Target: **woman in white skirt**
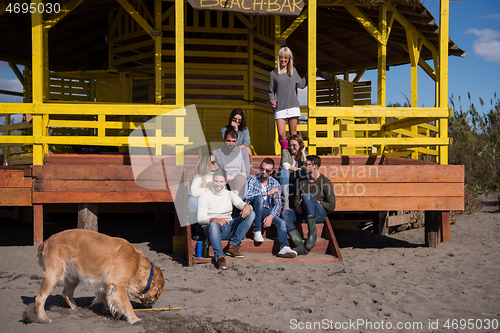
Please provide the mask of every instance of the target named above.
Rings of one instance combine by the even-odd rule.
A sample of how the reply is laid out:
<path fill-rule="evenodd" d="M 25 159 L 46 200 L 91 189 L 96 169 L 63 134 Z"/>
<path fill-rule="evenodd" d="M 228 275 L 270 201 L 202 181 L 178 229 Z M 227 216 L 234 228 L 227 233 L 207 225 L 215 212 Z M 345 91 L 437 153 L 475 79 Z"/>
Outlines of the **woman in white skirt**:
<path fill-rule="evenodd" d="M 297 134 L 297 125 L 300 114 L 300 105 L 297 94 L 297 88 L 304 89 L 307 85 L 307 76 L 301 78 L 296 70 L 293 66 L 293 55 L 291 51 L 288 47 L 284 47 L 279 50 L 278 57 L 278 67 L 270 72 L 269 87 L 269 98 L 273 109 L 278 131 L 279 141 L 282 149 L 288 148 L 286 137 L 286 121 L 288 118 L 289 129 L 290 135 Z"/>

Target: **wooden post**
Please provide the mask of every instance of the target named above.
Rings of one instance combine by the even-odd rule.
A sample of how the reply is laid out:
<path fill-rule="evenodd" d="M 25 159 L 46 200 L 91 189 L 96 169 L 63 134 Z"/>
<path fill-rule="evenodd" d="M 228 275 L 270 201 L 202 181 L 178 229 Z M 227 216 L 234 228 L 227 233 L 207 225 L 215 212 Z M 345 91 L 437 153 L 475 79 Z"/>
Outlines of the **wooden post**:
<path fill-rule="evenodd" d="M 447 242 L 451 240 L 450 233 L 450 215 L 449 211 L 425 211 L 425 245 L 429 247 L 435 247 L 442 242 Z"/>
<path fill-rule="evenodd" d="M 94 203 L 78 203 L 78 220 L 77 227 L 80 229 L 86 229 L 91 230 L 98 231 L 98 204 Z"/>
<path fill-rule="evenodd" d="M 389 230 L 387 226 L 386 221 L 387 212 L 385 211 L 375 211 L 373 217 L 373 232 L 376 234 L 381 235 L 385 235 L 385 236 L 389 234 Z"/>
<path fill-rule="evenodd" d="M 33 204 L 33 212 L 34 234 L 34 246 L 39 246 L 43 241 L 43 205 L 39 204 L 35 204 L 34 206 Z"/>

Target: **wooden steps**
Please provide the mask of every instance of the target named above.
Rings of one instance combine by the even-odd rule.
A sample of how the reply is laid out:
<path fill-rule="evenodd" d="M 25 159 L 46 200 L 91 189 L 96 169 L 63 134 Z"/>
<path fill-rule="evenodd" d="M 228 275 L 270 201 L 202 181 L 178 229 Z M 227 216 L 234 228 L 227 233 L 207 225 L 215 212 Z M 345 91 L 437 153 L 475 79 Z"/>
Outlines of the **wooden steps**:
<path fill-rule="evenodd" d="M 255 254 L 257 253 L 243 253 L 244 258 L 235 258 L 228 256 L 225 257 L 227 263 L 238 261 L 243 262 L 284 262 L 282 263 L 289 262 L 295 263 L 302 262 L 340 262 L 340 259 L 330 255 L 324 254 L 310 253 L 304 256 L 298 256 L 292 259 L 290 258 L 281 258 L 269 253 Z M 198 264 L 215 263 L 213 257 L 208 258 L 193 258 L 193 264 Z"/>
<path fill-rule="evenodd" d="M 316 245 L 307 256 L 298 256 L 292 259 L 288 258 L 281 258 L 276 256 L 279 251 L 279 243 L 275 227 L 263 228 L 262 233 L 265 241 L 261 243 L 255 243 L 253 240 L 253 230 L 250 229 L 241 244 L 240 251 L 244 257 L 239 259 L 226 256 L 226 260 L 229 262 L 234 260 L 260 262 L 303 262 L 305 261 L 310 262 L 314 261 L 319 262 L 339 262 L 343 260 L 336 240 L 328 218 L 322 223 L 317 223 L 317 240 Z M 188 245 L 188 251 L 189 265 L 212 262 L 214 256 L 212 247 L 210 247 L 209 258 L 199 258 L 195 257 L 196 249 L 196 241 L 191 239 L 190 227 L 187 228 L 189 234 Z M 296 224 L 297 229 L 302 236 L 304 240 L 308 233 L 308 229 L 307 224 L 303 223 Z M 229 241 L 222 241 L 222 246 L 225 251 Z M 295 247 L 289 241 L 290 247 Z"/>

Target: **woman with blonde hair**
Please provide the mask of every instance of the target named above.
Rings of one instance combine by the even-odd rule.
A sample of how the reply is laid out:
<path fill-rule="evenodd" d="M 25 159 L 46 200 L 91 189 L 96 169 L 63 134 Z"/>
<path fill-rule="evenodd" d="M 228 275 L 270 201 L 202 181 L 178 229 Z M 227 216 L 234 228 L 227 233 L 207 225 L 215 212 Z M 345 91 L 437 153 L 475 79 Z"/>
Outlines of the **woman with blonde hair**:
<path fill-rule="evenodd" d="M 188 206 L 189 222 L 193 227 L 193 239 L 198 240 L 200 232 L 196 230 L 200 228 L 197 222 L 197 216 L 198 197 L 210 189 L 213 181 L 213 175 L 218 166 L 212 153 L 208 152 L 201 155 L 196 165 L 194 177 L 191 184 L 190 191 L 191 196 L 188 200 Z"/>
<path fill-rule="evenodd" d="M 278 53 L 278 66 L 270 72 L 269 81 L 269 99 L 274 111 L 274 115 L 277 127 L 279 140 L 282 149 L 288 148 L 286 137 L 286 121 L 288 118 L 289 129 L 290 135 L 297 134 L 297 127 L 298 119 L 301 115 L 300 110 L 300 105 L 297 94 L 297 88 L 304 89 L 307 85 L 307 76 L 301 78 L 293 65 L 293 55 L 291 50 L 287 47 L 282 47 Z"/>
<path fill-rule="evenodd" d="M 282 150 L 280 165 L 281 169 L 279 173 L 279 180 L 284 203 L 283 205 L 283 209 L 289 209 L 289 196 L 296 194 L 297 185 L 300 180 L 306 176 L 302 168 L 306 162 L 307 152 L 302 137 L 296 134 L 289 137 L 289 147 Z"/>

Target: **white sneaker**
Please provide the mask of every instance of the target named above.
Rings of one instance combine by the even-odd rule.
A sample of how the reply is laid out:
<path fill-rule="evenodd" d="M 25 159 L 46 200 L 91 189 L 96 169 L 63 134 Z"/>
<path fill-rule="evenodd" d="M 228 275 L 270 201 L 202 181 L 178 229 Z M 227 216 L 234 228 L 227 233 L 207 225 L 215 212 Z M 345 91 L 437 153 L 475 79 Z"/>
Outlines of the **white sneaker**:
<path fill-rule="evenodd" d="M 288 246 L 284 246 L 279 252 L 277 255 L 278 257 L 289 258 L 294 258 L 297 256 L 297 252 L 293 250 Z"/>
<path fill-rule="evenodd" d="M 263 239 L 261 231 L 255 231 L 254 234 L 254 241 L 256 242 L 260 242 L 258 243 L 264 242 L 264 237 Z"/>

